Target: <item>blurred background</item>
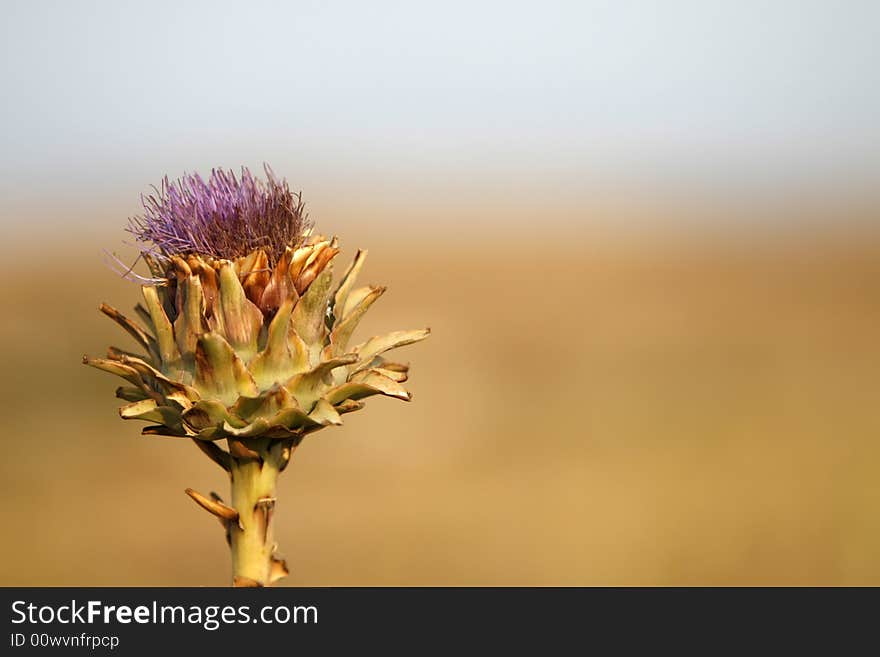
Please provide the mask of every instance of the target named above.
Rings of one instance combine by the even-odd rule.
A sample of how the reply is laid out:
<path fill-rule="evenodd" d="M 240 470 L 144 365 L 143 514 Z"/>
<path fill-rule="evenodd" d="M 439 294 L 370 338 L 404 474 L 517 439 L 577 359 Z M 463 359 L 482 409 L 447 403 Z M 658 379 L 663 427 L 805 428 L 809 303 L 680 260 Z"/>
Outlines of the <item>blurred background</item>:
<path fill-rule="evenodd" d="M 96 310 L 102 300 L 128 311 L 140 292 L 103 265 L 103 248 L 131 258 L 123 226 L 161 176 L 268 162 L 302 192 L 319 230 L 341 236 L 347 260 L 358 246 L 371 250 L 363 277 L 391 288 L 359 330 L 362 337 L 397 328 L 433 327 L 433 337 L 400 353 L 413 364 L 410 405 L 384 398 L 303 444 L 279 484 L 278 540 L 292 570 L 288 585 L 880 584 L 880 194 L 880 103 L 876 35 L 880 4 L 862 1 L 385 2 L 60 2 L 3 1 L 0 126 L 0 308 L 4 451 L 0 466 L 4 529 L 0 549 L 1 585 L 226 585 L 230 561 L 220 527 L 182 494 L 185 487 L 224 493 L 225 476 L 186 440 L 140 437 L 140 425 L 117 419 L 116 379 L 80 365 L 82 353 L 98 354 L 127 338 Z"/>

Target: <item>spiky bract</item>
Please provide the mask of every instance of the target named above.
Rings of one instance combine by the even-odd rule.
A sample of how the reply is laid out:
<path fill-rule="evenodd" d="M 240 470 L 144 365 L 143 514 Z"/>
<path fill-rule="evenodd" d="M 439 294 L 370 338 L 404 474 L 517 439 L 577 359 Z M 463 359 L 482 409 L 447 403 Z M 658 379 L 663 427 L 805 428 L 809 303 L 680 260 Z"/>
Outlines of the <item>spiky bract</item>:
<path fill-rule="evenodd" d="M 329 425 L 341 424 L 340 415 L 362 408 L 364 398 L 378 394 L 409 401 L 410 395 L 401 385 L 407 378 L 408 365 L 384 360 L 385 351 L 424 339 L 428 329 L 392 332 L 350 347 L 349 340 L 360 319 L 386 288 L 373 286 L 353 287 L 367 253 L 360 250 L 338 283 L 333 283 L 331 261 L 339 251 L 336 239 L 312 238 L 299 248 L 286 248 L 273 268 L 269 266 L 267 253 L 260 248 L 234 260 L 205 258 L 195 254 L 170 257 L 168 267 L 148 257 L 154 278 L 163 278 L 167 284 L 142 286 L 144 302 L 136 308 L 144 327 L 105 304 L 100 309 L 123 327 L 141 345 L 143 355 L 111 347 L 106 358 L 85 358 L 83 362 L 125 378 L 128 384 L 117 389 L 117 396 L 130 402 L 119 410 L 123 418 L 150 421 L 143 433 L 194 438 L 197 442 L 230 438 L 230 451 L 252 439 L 266 438 L 294 447 L 304 436 Z"/>

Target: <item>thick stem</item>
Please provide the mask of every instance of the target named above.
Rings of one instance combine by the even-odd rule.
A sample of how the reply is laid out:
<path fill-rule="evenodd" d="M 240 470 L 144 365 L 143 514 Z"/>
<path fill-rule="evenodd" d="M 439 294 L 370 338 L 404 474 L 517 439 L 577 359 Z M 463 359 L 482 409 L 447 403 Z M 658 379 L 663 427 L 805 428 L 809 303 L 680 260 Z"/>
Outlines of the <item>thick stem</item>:
<path fill-rule="evenodd" d="M 231 482 L 231 505 L 238 513 L 238 522 L 229 522 L 229 539 L 232 558 L 233 582 L 234 586 L 265 586 L 287 573 L 282 560 L 274 557 L 275 545 L 272 520 L 275 502 L 276 482 L 281 466 L 276 449 L 271 449 L 268 444 L 260 444 L 255 451 L 257 458 L 245 456 L 231 458 L 230 468 Z"/>

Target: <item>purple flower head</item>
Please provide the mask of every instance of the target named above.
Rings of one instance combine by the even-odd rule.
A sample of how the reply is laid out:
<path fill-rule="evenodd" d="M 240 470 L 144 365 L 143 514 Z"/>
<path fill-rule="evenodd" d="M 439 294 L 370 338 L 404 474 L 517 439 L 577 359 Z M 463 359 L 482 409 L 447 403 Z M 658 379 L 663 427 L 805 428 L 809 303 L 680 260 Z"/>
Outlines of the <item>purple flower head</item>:
<path fill-rule="evenodd" d="M 265 251 L 271 264 L 276 263 L 288 246 L 294 247 L 301 243 L 311 226 L 300 193 L 292 194 L 285 179 L 278 180 L 268 165 L 264 165 L 266 181 L 257 178 L 244 166 L 238 178 L 232 170 L 214 169 L 207 181 L 197 174 L 187 174 L 172 183 L 166 176 L 160 189 L 154 187 L 155 194 L 141 197 L 144 213 L 131 219 L 127 230 L 134 235 L 141 246 L 141 251 L 165 259 L 178 255 L 195 254 L 221 259 L 232 259 L 247 255 L 259 247 Z"/>

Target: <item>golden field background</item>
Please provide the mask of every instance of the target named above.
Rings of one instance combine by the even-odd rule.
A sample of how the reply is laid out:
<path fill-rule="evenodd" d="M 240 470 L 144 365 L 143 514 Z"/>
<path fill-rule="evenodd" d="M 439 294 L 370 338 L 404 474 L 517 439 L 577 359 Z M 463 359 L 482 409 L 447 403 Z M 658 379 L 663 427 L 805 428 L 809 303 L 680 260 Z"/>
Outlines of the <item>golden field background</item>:
<path fill-rule="evenodd" d="M 280 549 L 292 568 L 289 585 L 880 584 L 880 98 L 875 72 L 880 2 L 603 2 L 325 2 L 30 2 L 4 3 L 0 66 L 0 274 L 3 452 L 0 462 L 0 585 L 225 585 L 230 562 L 219 524 L 184 496 L 184 488 L 224 493 L 222 472 L 187 441 L 141 437 L 138 423 L 118 420 L 114 377 L 79 364 L 83 353 L 102 354 L 110 344 L 129 349 L 128 337 L 96 309 L 104 301 L 127 313 L 141 294 L 102 265 L 101 249 L 119 249 L 126 218 L 140 211 L 138 196 L 167 176 L 267 162 L 303 196 L 320 230 L 341 236 L 346 261 L 358 246 L 371 250 L 363 277 L 390 288 L 361 326 L 361 335 L 430 325 L 432 338 L 399 353 L 411 362 L 412 404 L 382 398 L 304 443 L 281 480 L 277 513 Z"/>
<path fill-rule="evenodd" d="M 562 229 L 551 235 L 520 229 L 470 240 L 416 231 L 376 231 L 356 225 L 342 234 L 345 260 L 357 245 L 371 249 L 363 279 L 390 286 L 359 331 L 362 337 L 390 329 L 431 326 L 432 338 L 399 353 L 412 363 L 412 404 L 373 399 L 366 410 L 305 441 L 279 483 L 278 540 L 292 570 L 287 585 L 880 584 L 880 384 L 880 241 L 875 233 L 826 228 L 809 237 L 748 231 L 743 235 L 640 236 Z M 80 365 L 82 353 L 99 354 L 110 344 L 129 348 L 128 338 L 96 310 L 102 300 L 127 311 L 139 299 L 138 289 L 102 267 L 98 253 L 117 236 L 106 232 L 101 241 L 22 242 L 4 258 L 0 335 L 5 434 L 0 476 L 4 526 L 0 552 L 0 585 L 226 585 L 230 561 L 219 525 L 183 495 L 184 487 L 223 493 L 228 485 L 220 470 L 185 440 L 140 437 L 140 424 L 117 419 L 114 377 Z"/>

